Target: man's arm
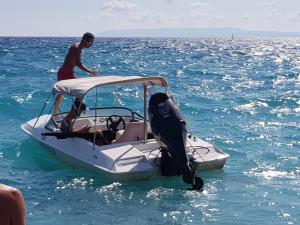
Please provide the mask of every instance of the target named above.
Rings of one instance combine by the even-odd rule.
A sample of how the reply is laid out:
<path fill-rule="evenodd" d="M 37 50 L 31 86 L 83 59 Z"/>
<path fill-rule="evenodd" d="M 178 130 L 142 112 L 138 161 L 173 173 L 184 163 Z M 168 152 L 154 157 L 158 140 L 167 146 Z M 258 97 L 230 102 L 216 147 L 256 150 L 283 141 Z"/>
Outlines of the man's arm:
<path fill-rule="evenodd" d="M 97 75 L 97 71 L 91 70 L 86 67 L 81 63 L 81 62 L 77 64 L 77 68 L 78 67 L 82 70 L 93 75 Z"/>
<path fill-rule="evenodd" d="M 77 49 L 76 50 L 75 59 L 76 62 L 76 66 L 82 70 L 93 75 L 97 75 L 97 71 L 92 70 L 84 66 L 81 62 L 81 51 L 83 50 Z"/>

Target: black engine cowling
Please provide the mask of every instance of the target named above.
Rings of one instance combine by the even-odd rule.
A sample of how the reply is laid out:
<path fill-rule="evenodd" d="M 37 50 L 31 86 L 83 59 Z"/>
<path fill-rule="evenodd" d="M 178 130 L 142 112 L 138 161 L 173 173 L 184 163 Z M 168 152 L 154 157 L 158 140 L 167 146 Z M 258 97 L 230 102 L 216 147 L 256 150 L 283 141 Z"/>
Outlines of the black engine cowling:
<path fill-rule="evenodd" d="M 199 189 L 203 187 L 203 182 L 201 178 L 196 178 L 194 172 L 191 167 L 187 154 L 186 147 L 186 141 L 187 137 L 186 124 L 178 109 L 165 93 L 157 93 L 152 95 L 149 101 L 149 106 L 148 111 L 151 128 L 155 139 L 163 145 L 161 166 L 162 170 L 162 175 L 178 175 L 182 174 L 184 183 L 192 184 L 194 189 Z M 165 171 L 165 168 L 173 168 L 173 172 Z M 163 164 L 167 162 L 173 164 L 170 166 Z M 165 158 L 169 155 L 166 151 L 167 150 L 170 154 L 169 158 Z M 197 187 L 200 185 L 202 187 Z"/>

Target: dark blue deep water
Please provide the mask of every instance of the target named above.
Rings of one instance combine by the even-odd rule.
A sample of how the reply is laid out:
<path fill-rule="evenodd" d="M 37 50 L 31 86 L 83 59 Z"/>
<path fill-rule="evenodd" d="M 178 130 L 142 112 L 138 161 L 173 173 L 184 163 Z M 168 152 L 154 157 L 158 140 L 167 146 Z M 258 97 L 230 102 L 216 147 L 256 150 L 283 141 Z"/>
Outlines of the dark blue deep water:
<path fill-rule="evenodd" d="M 92 47 L 83 53 L 82 60 L 86 66 L 99 70 L 101 75 L 161 75 L 167 79 L 182 112 L 188 120 L 192 131 L 197 135 L 210 142 L 231 155 L 223 170 L 206 172 L 201 174 L 206 184 L 203 193 L 185 191 L 186 187 L 179 178 L 161 179 L 132 182 L 113 183 L 98 175 L 71 166 L 59 161 L 26 136 L 20 129 L 20 125 L 28 120 L 37 116 L 52 86 L 56 80 L 56 73 L 63 61 L 68 47 L 79 38 L 0 38 L 0 182 L 17 187 L 23 192 L 27 209 L 27 224 L 32 225 L 41 225 L 144 224 L 180 224 L 239 225 L 258 224 L 263 225 L 300 224 L 300 39 L 263 40 L 259 39 L 239 40 L 211 39 L 162 39 L 98 38 Z M 83 72 L 76 71 L 79 78 L 87 75 Z"/>

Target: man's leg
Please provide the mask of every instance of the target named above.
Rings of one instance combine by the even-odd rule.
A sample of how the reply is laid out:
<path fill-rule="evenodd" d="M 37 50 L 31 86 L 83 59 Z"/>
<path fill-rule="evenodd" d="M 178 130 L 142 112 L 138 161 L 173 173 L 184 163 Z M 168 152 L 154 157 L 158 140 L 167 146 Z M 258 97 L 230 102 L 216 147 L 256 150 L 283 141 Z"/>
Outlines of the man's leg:
<path fill-rule="evenodd" d="M 63 95 L 59 94 L 61 95 L 57 95 L 55 104 L 54 109 L 54 114 L 60 113 L 59 112 L 59 107 L 62 101 L 63 97 Z"/>

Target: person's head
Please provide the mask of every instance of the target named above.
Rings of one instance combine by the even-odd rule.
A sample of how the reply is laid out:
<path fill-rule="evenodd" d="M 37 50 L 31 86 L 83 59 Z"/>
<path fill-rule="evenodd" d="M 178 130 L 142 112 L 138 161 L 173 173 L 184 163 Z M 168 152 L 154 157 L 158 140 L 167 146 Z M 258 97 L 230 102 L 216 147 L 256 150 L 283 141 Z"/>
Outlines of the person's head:
<path fill-rule="evenodd" d="M 78 116 L 80 116 L 81 113 L 86 110 L 86 106 L 81 100 L 76 98 L 73 105 L 72 106 L 71 111 L 76 112 L 74 113 Z"/>
<path fill-rule="evenodd" d="M 92 33 L 86 32 L 83 36 L 81 42 L 85 48 L 87 48 L 91 47 L 94 41 L 94 35 Z"/>

